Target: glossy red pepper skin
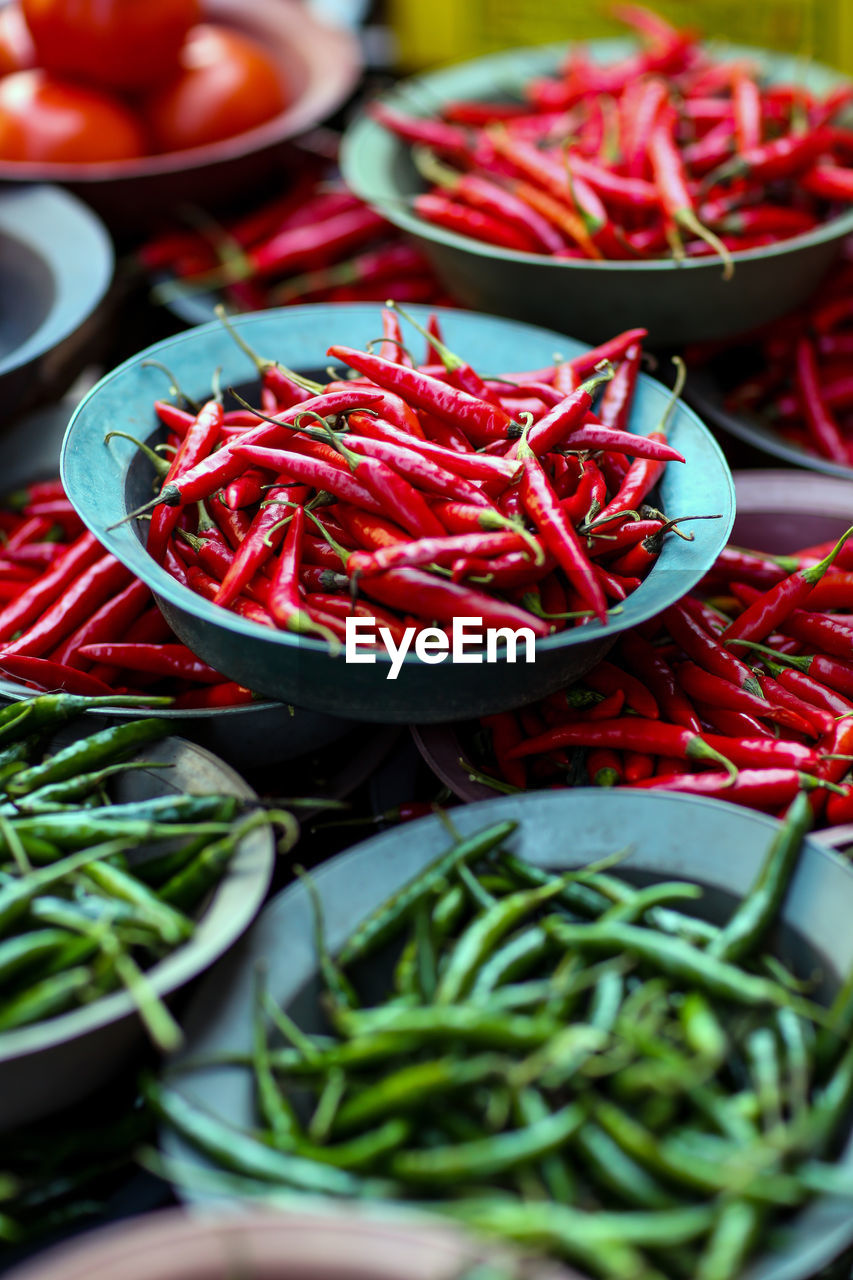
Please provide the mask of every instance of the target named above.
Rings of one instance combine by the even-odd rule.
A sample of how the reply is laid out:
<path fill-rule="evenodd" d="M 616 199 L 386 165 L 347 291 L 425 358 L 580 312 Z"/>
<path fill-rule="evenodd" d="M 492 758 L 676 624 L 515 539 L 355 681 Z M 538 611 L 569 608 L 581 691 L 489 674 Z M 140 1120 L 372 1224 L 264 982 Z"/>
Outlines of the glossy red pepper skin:
<path fill-rule="evenodd" d="M 524 469 L 521 480 L 521 498 L 525 509 L 546 547 L 562 568 L 571 584 L 600 621 L 605 621 L 607 608 L 604 593 L 570 519 L 565 515 L 541 465 L 535 457 L 523 456 Z"/>
<path fill-rule="evenodd" d="M 209 457 L 220 436 L 224 411 L 221 401 L 211 400 L 205 404 L 189 427 L 173 459 L 164 481 L 164 486 L 170 484 L 205 458 Z M 150 555 L 158 561 L 162 560 L 168 539 L 179 518 L 179 511 L 162 506 L 154 509 L 150 519 L 146 545 Z"/>
<path fill-rule="evenodd" d="M 16 639 L 3 644 L 1 652 L 6 655 L 23 654 L 33 657 L 42 657 L 48 653 L 107 600 L 126 586 L 132 576 L 125 566 L 110 555 L 104 554 L 70 583 L 37 620 Z"/>

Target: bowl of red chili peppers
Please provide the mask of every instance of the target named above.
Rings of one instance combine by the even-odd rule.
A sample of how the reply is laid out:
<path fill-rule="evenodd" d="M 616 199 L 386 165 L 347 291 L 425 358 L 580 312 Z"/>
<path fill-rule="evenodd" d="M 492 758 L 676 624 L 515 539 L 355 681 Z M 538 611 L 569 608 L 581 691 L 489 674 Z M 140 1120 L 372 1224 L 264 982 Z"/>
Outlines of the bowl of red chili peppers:
<path fill-rule="evenodd" d="M 733 515 L 731 479 L 721 453 L 698 419 L 664 388 L 639 371 L 642 331 L 625 332 L 593 351 L 559 334 L 472 313 L 418 310 L 412 321 L 426 328 L 429 352 L 418 365 L 408 350 L 419 335 L 390 308 L 355 306 L 292 307 L 196 328 L 136 356 L 104 379 L 78 408 L 63 443 L 64 486 L 81 517 L 108 551 L 150 587 L 173 630 L 203 661 L 262 694 L 318 710 L 379 721 L 444 720 L 530 702 L 593 664 L 625 629 L 665 608 L 703 575 L 724 543 Z M 164 376 L 151 362 L 160 361 L 198 402 L 193 409 L 160 400 Z M 466 662 L 447 661 L 459 617 L 480 625 Z M 349 615 L 379 644 L 346 661 Z M 171 439 L 175 458 L 158 467 L 128 434 L 148 444 Z M 532 661 L 507 661 L 506 631 L 519 634 Z M 217 368 L 222 388 L 238 389 L 238 399 L 220 402 L 208 387 Z M 621 550 L 610 571 L 598 566 L 592 546 Z M 360 376 L 324 381 L 329 357 Z M 423 632 L 433 643 L 432 655 L 420 656 Z M 655 513 L 633 528 L 647 502 Z"/>
<path fill-rule="evenodd" d="M 461 304 L 570 330 L 589 341 L 602 341 L 617 327 L 645 324 L 655 345 L 669 346 L 741 333 L 793 308 L 811 291 L 853 226 L 852 132 L 842 124 L 852 87 L 840 74 L 797 58 L 734 45 L 709 47 L 644 9 L 624 7 L 641 45 L 615 41 L 511 50 L 406 81 L 368 107 L 344 138 L 342 168 L 351 187 L 415 239 Z"/>
<path fill-rule="evenodd" d="M 850 772 L 853 693 L 853 546 L 837 543 L 853 523 L 850 488 L 838 479 L 788 471 L 736 472 L 737 515 L 731 540 L 702 582 L 653 621 L 621 636 L 615 649 L 577 682 L 533 705 L 456 726 L 422 726 L 413 735 L 428 765 L 461 800 L 478 801 L 495 792 L 590 785 L 704 795 L 776 815 L 802 787 L 809 789 L 817 823 L 828 843 L 853 842 L 853 783 Z"/>
<path fill-rule="evenodd" d="M 793 464 L 849 479 L 853 470 L 853 240 L 845 243 L 844 260 L 805 305 L 735 345 L 715 344 L 696 350 L 686 393 L 699 412 L 714 425 L 759 450 Z"/>

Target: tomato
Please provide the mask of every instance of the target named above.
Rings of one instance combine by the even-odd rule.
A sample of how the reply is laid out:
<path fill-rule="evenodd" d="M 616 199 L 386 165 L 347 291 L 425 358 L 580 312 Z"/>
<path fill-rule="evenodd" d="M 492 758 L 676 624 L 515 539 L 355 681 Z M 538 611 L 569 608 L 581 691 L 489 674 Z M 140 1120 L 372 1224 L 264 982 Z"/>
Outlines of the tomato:
<path fill-rule="evenodd" d="M 135 158 L 146 154 L 145 131 L 127 106 L 102 91 L 63 81 L 42 69 L 16 72 L 0 79 L 0 160 L 66 163 L 86 163 Z"/>
<path fill-rule="evenodd" d="M 201 0 L 20 0 L 37 50 L 39 65 L 51 71 L 110 88 L 122 90 L 146 89 L 176 72 L 182 43 L 191 25 L 200 19 Z"/>
<path fill-rule="evenodd" d="M 35 66 L 36 62 L 35 49 L 18 0 L 13 0 L 0 10 L 0 75 L 5 75 Z"/>
<path fill-rule="evenodd" d="M 181 68 L 177 76 L 150 95 L 144 110 L 155 145 L 160 151 L 176 151 L 201 146 L 242 133 L 270 119 L 286 107 L 289 96 L 280 72 L 259 43 L 233 30 L 212 24 L 200 24 L 191 31 L 181 53 Z"/>

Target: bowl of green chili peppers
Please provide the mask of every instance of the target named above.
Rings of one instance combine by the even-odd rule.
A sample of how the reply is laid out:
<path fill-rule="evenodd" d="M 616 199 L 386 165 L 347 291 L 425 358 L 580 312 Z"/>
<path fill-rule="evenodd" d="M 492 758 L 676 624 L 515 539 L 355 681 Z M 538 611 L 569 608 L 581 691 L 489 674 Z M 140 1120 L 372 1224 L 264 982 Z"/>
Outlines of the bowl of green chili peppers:
<path fill-rule="evenodd" d="M 281 824 L 284 844 L 295 840 L 299 831 L 289 814 L 266 812 L 240 777 L 207 751 L 169 735 L 168 723 L 150 714 L 93 731 L 88 716 L 81 732 L 78 718 L 97 707 L 97 700 L 61 694 L 31 698 L 0 710 L 0 1131 L 70 1104 L 103 1083 L 139 1042 L 143 1029 L 159 1050 L 175 1049 L 182 1034 L 165 1000 L 218 958 L 249 924 L 267 891 L 275 851 L 274 824 Z"/>
<path fill-rule="evenodd" d="M 295 1212 L 315 1201 L 441 1217 L 609 1280 L 649 1280 L 686 1275 L 703 1280 L 786 1280 L 812 1275 L 850 1243 L 853 977 L 853 874 L 848 864 L 809 840 L 809 800 L 800 794 L 782 823 L 714 801 L 674 795 L 578 790 L 495 799 L 388 831 L 339 856 L 273 900 L 244 941 L 202 984 L 186 1014 L 187 1047 L 145 1091 L 162 1124 L 161 1167 L 193 1203 L 251 1198 Z"/>

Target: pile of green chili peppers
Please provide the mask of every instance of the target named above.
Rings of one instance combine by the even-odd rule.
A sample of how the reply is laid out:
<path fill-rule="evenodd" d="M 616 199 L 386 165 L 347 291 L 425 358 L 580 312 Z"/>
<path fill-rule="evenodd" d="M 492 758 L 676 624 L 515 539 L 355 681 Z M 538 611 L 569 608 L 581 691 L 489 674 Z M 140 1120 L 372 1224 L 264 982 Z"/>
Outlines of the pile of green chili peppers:
<path fill-rule="evenodd" d="M 198 1172 L 229 1194 L 287 1199 L 298 1192 L 400 1202 L 448 1214 L 468 1226 L 565 1259 L 606 1280 L 734 1280 L 755 1249 L 773 1249 L 779 1225 L 816 1192 L 853 1190 L 832 1156 L 853 1096 L 853 975 L 842 985 L 829 1009 L 810 999 L 811 986 L 785 969 L 765 938 L 779 913 L 809 822 L 809 802 L 801 795 L 791 807 L 749 893 L 719 927 L 689 910 L 703 894 L 694 882 L 666 882 L 639 888 L 611 872 L 613 861 L 556 876 L 508 852 L 514 823 L 502 822 L 458 842 L 362 922 L 334 958 L 325 946 L 316 893 L 318 958 L 330 1035 L 308 1034 L 274 1003 L 258 979 L 252 1054 L 216 1058 L 253 1072 L 258 1119 L 254 1133 L 240 1132 L 188 1102 L 177 1083 L 148 1082 L 147 1095 L 157 1114 L 219 1167 Z M 377 968 L 385 974 L 383 999 L 374 996 Z"/>
<path fill-rule="evenodd" d="M 145 969 L 187 941 L 194 931 L 193 915 L 222 877 L 240 840 L 254 828 L 288 816 L 258 811 L 243 816 L 244 802 L 231 795 L 173 793 L 129 803 L 112 803 L 108 790 L 111 779 L 129 769 L 157 767 L 138 756 L 169 733 L 168 722 L 154 718 L 123 721 L 46 755 L 46 746 L 59 727 L 99 704 L 151 707 L 152 698 L 85 698 L 61 694 L 38 697 L 0 709 L 0 1035 L 57 1015 L 117 989 L 129 990 L 154 1042 L 163 1050 L 176 1047 L 181 1032 L 147 980 Z"/>

